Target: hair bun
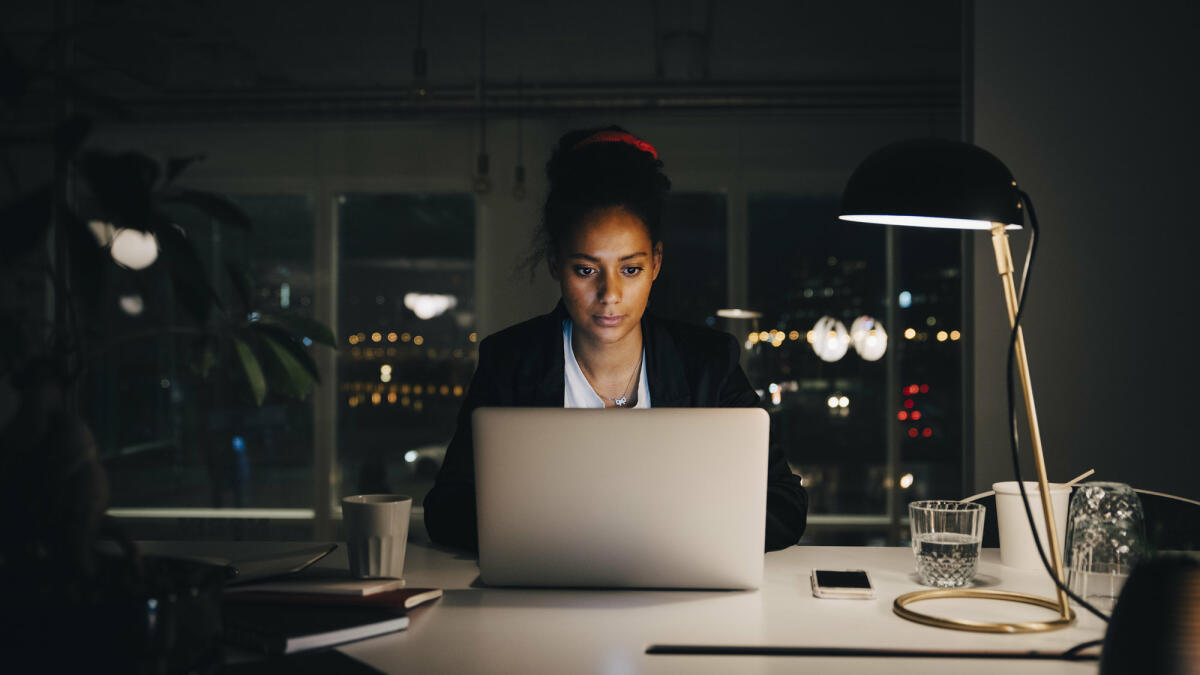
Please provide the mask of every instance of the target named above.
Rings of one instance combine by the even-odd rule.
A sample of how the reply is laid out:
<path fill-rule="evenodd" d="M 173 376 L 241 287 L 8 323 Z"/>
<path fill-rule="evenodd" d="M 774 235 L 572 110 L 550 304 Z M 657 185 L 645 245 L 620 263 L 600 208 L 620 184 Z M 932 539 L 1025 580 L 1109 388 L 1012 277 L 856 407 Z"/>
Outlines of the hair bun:
<path fill-rule="evenodd" d="M 549 190 L 543 209 L 542 223 L 536 235 L 535 250 L 526 263 L 532 269 L 542 258 L 554 258 L 560 244 L 573 229 L 597 210 L 614 207 L 624 208 L 643 222 L 653 243 L 660 243 L 662 213 L 670 182 L 662 170 L 664 164 L 654 154 L 653 147 L 631 135 L 618 125 L 601 128 L 570 131 L 561 137 L 546 167 Z M 615 132 L 625 137 L 606 138 L 580 144 L 599 132 Z"/>

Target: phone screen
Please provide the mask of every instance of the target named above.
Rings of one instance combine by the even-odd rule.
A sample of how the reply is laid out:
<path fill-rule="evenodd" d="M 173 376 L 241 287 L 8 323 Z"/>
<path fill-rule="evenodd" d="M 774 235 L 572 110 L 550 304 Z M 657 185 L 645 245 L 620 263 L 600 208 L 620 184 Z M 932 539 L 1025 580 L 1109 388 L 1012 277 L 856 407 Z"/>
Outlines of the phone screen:
<path fill-rule="evenodd" d="M 870 584 L 867 575 L 862 571 L 840 571 L 816 570 L 817 584 L 823 588 L 841 588 L 870 589 Z"/>

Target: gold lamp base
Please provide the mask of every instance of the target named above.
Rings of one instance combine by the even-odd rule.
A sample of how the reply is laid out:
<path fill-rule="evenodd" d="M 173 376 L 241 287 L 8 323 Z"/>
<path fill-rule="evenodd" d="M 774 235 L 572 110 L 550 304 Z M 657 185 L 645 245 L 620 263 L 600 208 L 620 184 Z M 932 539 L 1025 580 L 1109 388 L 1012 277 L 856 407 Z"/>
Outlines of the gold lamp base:
<path fill-rule="evenodd" d="M 1060 629 L 1070 625 L 1076 618 L 1074 611 L 1068 608 L 1065 614 L 1046 621 L 1008 622 L 989 622 L 941 617 L 916 611 L 910 608 L 912 604 L 927 600 L 957 598 L 973 598 L 1015 602 L 1037 606 L 1056 611 L 1061 609 L 1059 603 L 1055 600 L 1018 592 L 998 590 L 966 589 L 937 589 L 911 592 L 900 596 L 894 601 L 893 609 L 896 614 L 908 620 L 940 628 L 995 633 L 1021 633 L 1042 632 Z"/>

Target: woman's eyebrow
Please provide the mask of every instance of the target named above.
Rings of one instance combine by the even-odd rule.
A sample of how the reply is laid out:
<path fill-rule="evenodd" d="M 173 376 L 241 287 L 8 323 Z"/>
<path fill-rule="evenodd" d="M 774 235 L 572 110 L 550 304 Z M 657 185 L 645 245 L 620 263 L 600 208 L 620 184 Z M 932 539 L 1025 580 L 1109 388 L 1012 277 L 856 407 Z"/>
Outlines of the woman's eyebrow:
<path fill-rule="evenodd" d="M 568 257 L 573 259 L 578 258 L 594 262 L 600 262 L 599 258 L 583 253 L 577 252 L 569 255 Z M 640 257 L 648 257 L 649 254 L 645 252 L 637 252 L 621 257 L 619 260 L 623 262 Z"/>

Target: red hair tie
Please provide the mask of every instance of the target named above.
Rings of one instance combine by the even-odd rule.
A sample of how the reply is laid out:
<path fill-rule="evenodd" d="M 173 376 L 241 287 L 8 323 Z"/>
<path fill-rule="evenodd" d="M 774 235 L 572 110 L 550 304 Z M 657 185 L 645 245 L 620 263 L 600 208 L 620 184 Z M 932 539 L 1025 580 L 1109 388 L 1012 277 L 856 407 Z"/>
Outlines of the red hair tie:
<path fill-rule="evenodd" d="M 582 147 L 593 143 L 604 142 L 618 142 L 628 144 L 642 151 L 650 154 L 654 159 L 658 159 L 658 154 L 655 148 L 647 142 L 638 138 L 627 132 L 608 130 L 600 131 L 586 138 L 575 145 L 572 150 L 577 150 Z"/>

